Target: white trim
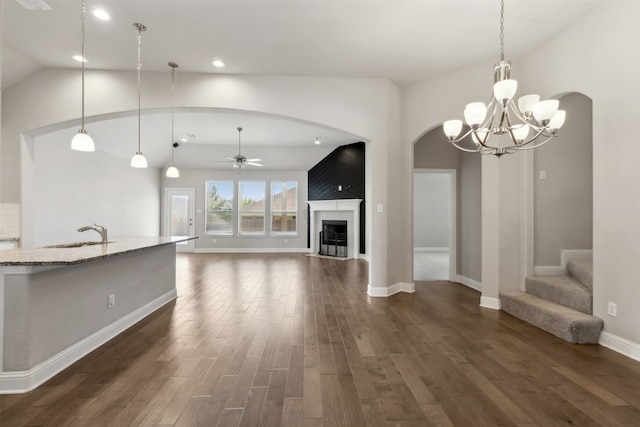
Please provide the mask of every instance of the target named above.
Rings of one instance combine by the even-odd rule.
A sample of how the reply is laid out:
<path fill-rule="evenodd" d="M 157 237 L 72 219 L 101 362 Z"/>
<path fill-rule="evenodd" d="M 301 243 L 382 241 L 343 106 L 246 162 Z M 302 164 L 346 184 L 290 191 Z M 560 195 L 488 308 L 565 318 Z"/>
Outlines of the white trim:
<path fill-rule="evenodd" d="M 492 309 L 496 310 L 500 310 L 501 308 L 501 301 L 497 298 L 481 296 L 480 303 L 480 307 Z"/>
<path fill-rule="evenodd" d="M 593 250 L 591 249 L 581 250 L 574 249 L 570 250 L 561 250 L 561 266 L 566 269 L 569 260 L 576 259 L 592 259 L 593 255 Z"/>
<path fill-rule="evenodd" d="M 370 262 L 370 258 L 368 254 L 359 254 L 359 257 L 357 258 L 367 261 L 369 264 Z"/>
<path fill-rule="evenodd" d="M 387 287 L 372 287 L 369 283 L 367 291 L 368 296 L 373 297 L 388 297 L 400 292 L 413 293 L 415 292 L 415 283 L 409 283 L 399 282 L 394 284 Z"/>
<path fill-rule="evenodd" d="M 243 247 L 241 248 L 195 248 L 193 252 L 196 253 L 305 253 L 305 254 L 309 253 L 309 248 L 257 248 Z"/>
<path fill-rule="evenodd" d="M 449 247 L 414 247 L 414 252 L 449 252 Z"/>
<path fill-rule="evenodd" d="M 175 288 L 154 300 L 67 348 L 59 353 L 44 361 L 27 371 L 5 372 L 0 372 L 0 394 L 9 394 L 29 392 L 42 384 L 46 381 L 89 353 L 96 349 L 171 301 L 177 298 L 177 292 Z"/>
<path fill-rule="evenodd" d="M 602 331 L 600 335 L 599 344 L 621 354 L 637 361 L 640 361 L 640 344 L 628 340 L 605 331 Z"/>
<path fill-rule="evenodd" d="M 333 199 L 331 200 L 319 200 L 307 201 L 309 208 L 309 247 L 306 252 L 313 253 L 317 250 L 318 245 L 317 241 L 316 230 L 321 229 L 320 224 L 316 224 L 316 220 L 318 212 L 339 212 L 337 211 L 351 212 L 352 216 L 348 221 L 348 227 L 353 229 L 353 244 L 348 246 L 349 253 L 352 258 L 359 258 L 360 254 L 360 205 L 363 199 Z"/>
<path fill-rule="evenodd" d="M 534 266 L 534 276 L 566 276 L 566 269 L 561 266 Z"/>
<path fill-rule="evenodd" d="M 457 275 L 457 282 L 462 284 L 477 291 L 482 292 L 482 283 L 461 275 Z"/>
<path fill-rule="evenodd" d="M 534 266 L 533 274 L 536 276 L 564 276 L 568 274 L 566 268 L 569 260 L 578 259 L 591 259 L 593 255 L 593 251 L 591 249 L 583 250 L 574 249 L 568 250 L 561 250 L 560 257 L 561 265 L 557 266 Z"/>

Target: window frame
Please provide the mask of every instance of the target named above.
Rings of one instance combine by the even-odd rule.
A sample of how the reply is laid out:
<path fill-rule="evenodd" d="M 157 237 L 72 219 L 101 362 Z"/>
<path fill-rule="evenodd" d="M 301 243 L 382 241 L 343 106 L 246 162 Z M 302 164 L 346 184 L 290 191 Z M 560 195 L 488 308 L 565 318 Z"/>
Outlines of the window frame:
<path fill-rule="evenodd" d="M 287 181 L 275 180 L 270 182 L 270 235 L 276 237 L 280 236 L 284 237 L 291 236 L 298 236 L 298 223 L 299 213 L 298 204 L 299 186 L 297 181 Z M 276 193 L 274 193 L 274 184 L 280 184 L 283 190 L 282 192 L 284 200 L 283 204 L 286 209 L 288 186 L 290 184 L 295 184 L 296 199 L 295 210 L 292 211 L 288 210 L 278 210 L 274 208 L 273 200 Z M 273 231 L 273 220 L 276 213 L 284 214 L 293 213 L 295 214 L 295 231 Z"/>
<path fill-rule="evenodd" d="M 266 230 L 267 194 L 266 181 L 262 180 L 252 180 L 248 181 L 237 181 L 237 193 L 238 195 L 236 204 L 237 208 L 236 219 L 237 217 L 237 235 L 240 237 L 264 237 L 267 235 Z M 243 198 L 241 189 L 244 184 L 262 184 L 262 186 L 264 205 L 262 211 L 262 231 L 242 231 L 242 216 L 243 210 L 242 208 Z"/>
<path fill-rule="evenodd" d="M 234 180 L 207 180 L 205 183 L 205 211 L 204 234 L 208 236 L 234 236 L 234 231 L 235 227 L 234 222 L 235 214 L 234 216 L 235 197 L 236 199 Z M 231 191 L 230 210 L 222 210 L 210 211 L 213 212 L 229 212 L 231 216 L 230 229 L 229 231 L 224 231 L 208 230 L 209 220 L 209 183 L 221 183 L 230 184 Z"/>

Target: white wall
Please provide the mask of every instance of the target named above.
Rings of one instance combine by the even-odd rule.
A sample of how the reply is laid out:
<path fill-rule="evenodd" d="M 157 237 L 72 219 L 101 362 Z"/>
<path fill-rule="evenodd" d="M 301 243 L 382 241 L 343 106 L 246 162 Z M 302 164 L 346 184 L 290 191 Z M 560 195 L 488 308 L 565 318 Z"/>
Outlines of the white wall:
<path fill-rule="evenodd" d="M 637 46 L 640 35 L 640 1 L 612 1 L 605 4 L 521 63 L 527 87 L 535 87 L 549 95 L 569 91 L 581 92 L 593 100 L 593 211 L 594 289 L 594 314 L 604 319 L 606 332 L 640 344 L 640 228 L 640 143 L 640 133 L 637 124 L 640 113 L 640 105 L 636 102 L 640 95 L 640 51 Z M 616 318 L 606 315 L 608 301 L 618 303 L 618 314 Z"/>
<path fill-rule="evenodd" d="M 401 150 L 399 118 L 399 90 L 394 84 L 382 79 L 325 78 L 267 76 L 228 76 L 185 73 L 181 75 L 181 90 L 176 102 L 176 107 L 226 108 L 268 113 L 318 123 L 361 136 L 367 143 L 367 189 L 366 251 L 370 262 L 370 287 L 385 289 L 398 281 L 411 281 L 411 268 L 410 223 L 400 221 L 391 226 L 394 241 L 387 240 L 389 207 L 409 204 L 410 178 L 389 174 L 388 170 L 401 170 L 408 154 Z M 1 202 L 21 202 L 23 215 L 23 238 L 33 234 L 35 172 L 33 137 L 40 135 L 43 128 L 63 122 L 79 123 L 77 101 L 80 97 L 79 78 L 75 70 L 43 70 L 2 92 L 2 117 Z M 134 72 L 88 71 L 86 77 L 86 105 L 87 123 L 98 120 L 102 115 L 137 110 L 137 86 Z M 141 103 L 144 109 L 166 108 L 166 76 L 162 73 L 146 73 Z M 382 204 L 385 208 L 384 214 L 372 214 L 373 207 Z M 404 209 L 390 213 L 402 219 Z M 387 254 L 400 255 L 403 262 L 392 259 Z M 389 200 L 389 194 L 397 195 L 397 200 Z"/>
<path fill-rule="evenodd" d="M 414 176 L 414 216 L 413 233 L 414 239 L 413 244 L 414 248 L 448 248 L 449 244 L 450 220 L 450 176 L 447 174 L 416 172 Z"/>
<path fill-rule="evenodd" d="M 96 223 L 107 227 L 110 241 L 122 237 L 157 236 L 160 210 L 159 169 L 137 169 L 130 167 L 128 159 L 124 159 L 100 152 L 88 153 L 68 149 L 74 132 L 61 131 L 35 137 L 35 179 L 33 227 L 33 247 L 76 241 L 100 241 L 100 236 L 94 231 L 77 233 L 79 227 Z M 32 245 L 28 242 L 23 242 L 25 247 Z"/>
<path fill-rule="evenodd" d="M 640 36 L 640 3 L 631 1 L 613 1 L 606 3 L 526 58 L 512 58 L 514 75 L 520 82 L 519 93 L 537 92 L 544 98 L 572 91 L 584 94 L 593 100 L 594 218 L 594 314 L 605 320 L 604 332 L 640 344 L 640 223 L 640 149 L 637 119 L 640 115 L 640 106 L 636 101 L 640 96 L 640 50 L 636 47 Z M 527 267 L 533 259 L 528 231 L 533 217 L 527 199 L 533 176 L 532 157 L 520 154 L 499 159 L 482 157 L 482 270 L 483 302 L 486 297 L 496 304 L 499 290 L 521 286 L 521 277 L 527 273 Z M 461 118 L 464 104 L 476 100 L 485 100 L 492 83 L 492 63 L 486 63 L 403 89 L 403 127 L 404 143 L 408 145 L 427 130 L 450 118 Z M 607 301 L 618 303 L 618 316 L 614 318 L 606 315 Z"/>

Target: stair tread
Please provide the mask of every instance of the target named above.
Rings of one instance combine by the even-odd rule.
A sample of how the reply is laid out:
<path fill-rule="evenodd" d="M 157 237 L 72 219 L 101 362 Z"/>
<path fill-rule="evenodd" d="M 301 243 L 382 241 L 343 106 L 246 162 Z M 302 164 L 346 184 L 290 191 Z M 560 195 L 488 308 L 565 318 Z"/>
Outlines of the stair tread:
<path fill-rule="evenodd" d="M 524 292 L 516 291 L 501 292 L 500 297 L 504 311 L 554 335 L 571 343 L 585 344 L 598 342 L 603 323 L 602 319 L 544 299 Z"/>
<path fill-rule="evenodd" d="M 569 307 L 587 314 L 592 314 L 592 292 L 572 277 L 566 276 L 533 276 L 525 279 L 526 292 L 546 300 Z"/>

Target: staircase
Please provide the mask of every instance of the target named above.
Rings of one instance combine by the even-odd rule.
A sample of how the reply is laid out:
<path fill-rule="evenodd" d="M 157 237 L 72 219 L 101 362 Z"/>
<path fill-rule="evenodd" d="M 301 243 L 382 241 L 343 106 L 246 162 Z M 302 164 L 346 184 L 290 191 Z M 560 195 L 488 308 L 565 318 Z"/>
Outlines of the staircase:
<path fill-rule="evenodd" d="M 527 277 L 525 286 L 526 292 L 514 291 L 500 293 L 501 306 L 504 311 L 554 335 L 570 343 L 583 344 L 593 344 L 598 343 L 603 323 L 602 319 L 592 316 L 592 259 L 576 259 L 568 261 L 567 268 L 568 276 L 541 276 Z"/>

